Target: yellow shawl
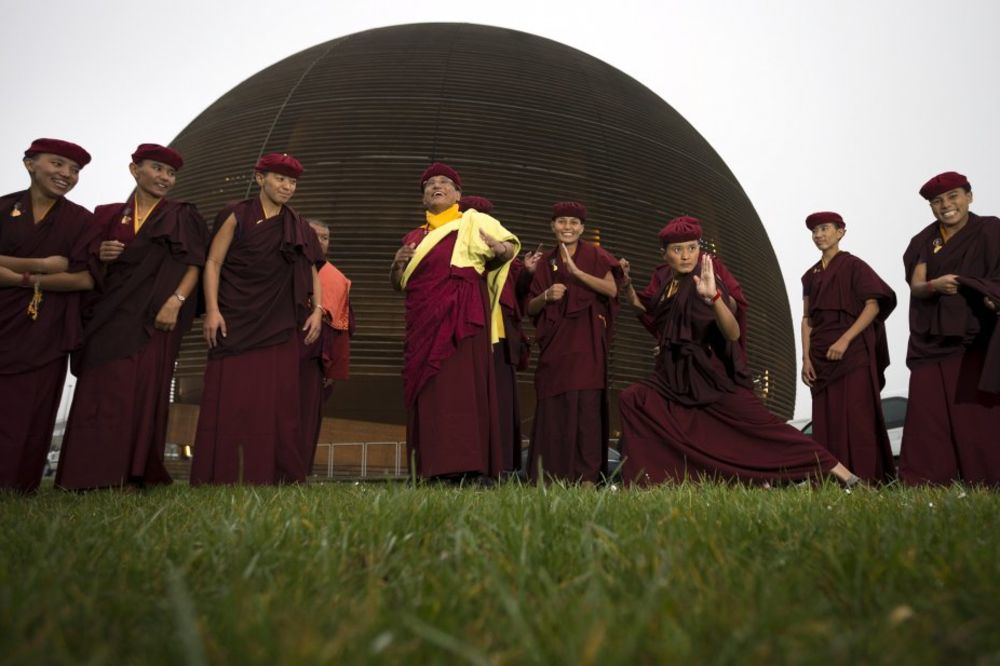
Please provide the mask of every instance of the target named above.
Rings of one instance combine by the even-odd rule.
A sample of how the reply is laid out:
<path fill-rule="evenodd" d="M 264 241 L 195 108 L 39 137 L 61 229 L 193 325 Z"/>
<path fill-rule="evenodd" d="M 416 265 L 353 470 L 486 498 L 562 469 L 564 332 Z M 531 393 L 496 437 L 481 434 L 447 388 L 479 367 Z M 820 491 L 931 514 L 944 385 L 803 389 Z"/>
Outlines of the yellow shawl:
<path fill-rule="evenodd" d="M 499 299 L 509 271 L 510 261 L 504 262 L 500 267 L 487 271 L 486 265 L 494 256 L 480 236 L 480 229 L 497 240 L 513 243 L 515 257 L 520 251 L 520 243 L 516 236 L 506 229 L 494 217 L 469 209 L 459 219 L 439 225 L 428 233 L 416 248 L 414 255 L 403 272 L 401 283 L 404 289 L 409 279 L 423 258 L 447 235 L 457 230 L 457 236 L 450 264 L 460 268 L 472 267 L 481 275 L 486 274 L 491 314 L 491 341 L 496 344 L 502 336 L 503 325 Z"/>

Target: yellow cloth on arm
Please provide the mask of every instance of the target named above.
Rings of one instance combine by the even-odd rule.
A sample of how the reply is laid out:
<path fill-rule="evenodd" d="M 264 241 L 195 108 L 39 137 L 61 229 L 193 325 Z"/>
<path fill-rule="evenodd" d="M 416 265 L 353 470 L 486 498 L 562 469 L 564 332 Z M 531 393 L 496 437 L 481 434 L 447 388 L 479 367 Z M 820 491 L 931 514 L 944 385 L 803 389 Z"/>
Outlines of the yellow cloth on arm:
<path fill-rule="evenodd" d="M 509 271 L 510 259 L 500 266 L 487 271 L 487 263 L 495 257 L 480 235 L 481 230 L 499 241 L 510 242 L 514 247 L 513 257 L 518 255 L 521 246 L 518 238 L 490 216 L 474 210 L 467 210 L 459 219 L 441 223 L 428 233 L 417 247 L 401 278 L 403 289 L 421 261 L 437 243 L 451 233 L 457 231 L 457 237 L 450 262 L 452 266 L 463 268 L 472 267 L 481 275 L 486 274 L 491 316 L 491 340 L 494 344 L 500 340 L 503 324 L 499 301 L 501 292 Z M 434 217 L 442 217 L 450 211 L 446 211 Z M 428 225 L 432 224 L 431 216 L 428 212 Z"/>

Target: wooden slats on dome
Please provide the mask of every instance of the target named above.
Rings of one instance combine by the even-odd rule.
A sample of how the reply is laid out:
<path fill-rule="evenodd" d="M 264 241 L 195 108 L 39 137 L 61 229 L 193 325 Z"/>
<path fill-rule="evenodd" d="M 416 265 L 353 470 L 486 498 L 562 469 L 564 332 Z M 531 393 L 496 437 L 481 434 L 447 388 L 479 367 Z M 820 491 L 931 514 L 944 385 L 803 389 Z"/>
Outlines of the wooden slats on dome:
<path fill-rule="evenodd" d="M 366 31 L 309 48 L 258 73 L 232 89 L 196 118 L 171 144 L 187 161 L 173 196 L 195 202 L 209 220 L 227 202 L 252 194 L 252 166 L 261 153 L 275 151 L 295 155 L 307 168 L 292 204 L 302 213 L 332 225 L 331 260 L 352 279 L 358 330 L 352 346 L 350 395 L 377 397 L 371 404 L 345 397 L 330 407 L 335 415 L 352 416 L 343 410 L 360 410 L 373 420 L 397 421 L 401 416 L 402 298 L 388 287 L 388 265 L 404 233 L 422 222 L 418 177 L 429 161 L 443 160 L 460 170 L 467 194 L 485 195 L 496 204 L 494 214 L 521 238 L 526 248 L 550 241 L 549 206 L 556 200 L 579 199 L 590 208 L 589 233 L 599 228 L 602 247 L 631 261 L 635 276 L 644 280 L 658 260 L 656 233 L 669 217 L 687 213 L 702 219 L 707 238 L 742 283 L 751 302 L 749 351 L 754 374 L 766 380 L 767 404 L 772 411 L 787 418 L 792 413 L 795 390 L 794 342 L 784 283 L 762 223 L 733 174 L 698 132 L 664 101 L 624 73 L 584 53 L 550 40 L 510 30 L 467 24 L 415 24 Z M 622 316 L 614 343 L 610 373 L 616 391 L 650 372 L 652 340 L 631 316 Z M 178 367 L 179 401 L 197 401 L 206 353 L 198 324 L 184 340 Z"/>

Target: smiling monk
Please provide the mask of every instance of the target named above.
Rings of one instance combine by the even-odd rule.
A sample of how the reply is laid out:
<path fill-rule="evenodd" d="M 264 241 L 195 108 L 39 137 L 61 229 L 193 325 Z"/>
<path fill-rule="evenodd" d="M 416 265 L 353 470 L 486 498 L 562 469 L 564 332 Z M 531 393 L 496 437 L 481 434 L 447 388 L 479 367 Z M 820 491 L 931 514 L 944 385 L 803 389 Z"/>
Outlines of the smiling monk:
<path fill-rule="evenodd" d="M 125 202 L 96 207 L 94 219 L 101 232 L 90 251 L 100 262 L 96 288 L 84 310 L 84 346 L 72 361 L 78 381 L 62 447 L 56 485 L 68 489 L 111 487 L 139 487 L 172 482 L 163 464 L 173 370 L 183 334 L 191 327 L 197 299 L 190 299 L 205 260 L 208 238 L 207 226 L 193 204 L 166 198 L 184 161 L 179 153 L 160 144 L 139 144 L 128 167 L 136 186 Z"/>
<path fill-rule="evenodd" d="M 910 334 L 906 365 L 911 369 L 908 409 L 904 426 L 899 476 L 908 484 L 964 482 L 1000 486 L 1000 448 L 996 444 L 1000 423 L 1000 334 L 996 333 L 1000 306 L 1000 218 L 979 216 L 969 211 L 973 198 L 971 185 L 964 175 L 947 171 L 932 178 L 918 192 L 929 202 L 935 221 L 913 237 L 904 255 L 904 264 L 910 288 Z"/>
<path fill-rule="evenodd" d="M 317 272 L 324 259 L 315 233 L 289 204 L 304 168 L 294 157 L 273 153 L 262 156 L 255 166 L 254 178 L 260 189 L 260 195 L 226 207 L 217 217 L 204 273 L 206 312 L 203 328 L 209 348 L 191 475 L 191 484 L 230 483 L 272 484 L 305 481 L 307 469 L 302 453 L 299 388 L 299 329 L 305 333 L 304 344 L 312 344 L 320 335 L 322 323 L 322 291 Z"/>
<path fill-rule="evenodd" d="M 519 240 L 495 219 L 473 209 L 459 211 L 462 182 L 457 171 L 444 163 L 434 163 L 424 170 L 420 179 L 426 223 L 405 235 L 390 270 L 390 282 L 397 291 L 405 290 L 406 324 L 403 377 L 407 419 L 407 441 L 418 475 L 424 478 L 490 483 L 503 469 L 497 407 L 492 344 L 498 341 L 501 325 L 500 294 L 507 277 L 509 264 L 519 251 Z"/>
<path fill-rule="evenodd" d="M 40 483 L 62 393 L 69 353 L 79 345 L 81 337 L 80 312 L 80 292 L 94 287 L 87 250 L 96 231 L 90 212 L 65 198 L 78 182 L 80 172 L 90 161 L 90 155 L 78 145 L 58 139 L 37 138 L 25 152 L 23 162 L 30 178 L 30 188 L 0 198 L 0 341 L 0 450 L 0 488 L 23 493 L 34 492 Z"/>

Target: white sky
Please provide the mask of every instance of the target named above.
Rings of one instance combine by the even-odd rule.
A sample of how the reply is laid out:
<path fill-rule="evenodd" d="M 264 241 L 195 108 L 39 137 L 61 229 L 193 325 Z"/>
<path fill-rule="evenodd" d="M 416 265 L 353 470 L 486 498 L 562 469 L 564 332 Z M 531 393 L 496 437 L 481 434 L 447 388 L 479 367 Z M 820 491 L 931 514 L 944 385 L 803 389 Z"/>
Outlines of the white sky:
<path fill-rule="evenodd" d="M 125 167 L 137 142 L 168 142 L 219 96 L 265 67 L 314 44 L 375 27 L 417 22 L 458 21 L 513 28 L 559 41 L 608 62 L 652 89 L 691 122 L 728 164 L 748 194 L 771 237 L 789 293 L 797 336 L 801 306 L 799 276 L 818 256 L 802 223 L 809 211 L 833 209 L 844 215 L 849 230 L 841 246 L 869 262 L 896 290 L 902 304 L 888 321 L 892 357 L 885 391 L 906 391 L 907 297 L 900 257 L 910 237 L 933 219 L 916 191 L 925 180 L 943 170 L 958 170 L 971 178 L 979 214 L 1000 214 L 1000 38 L 1000 1 L 976 0 L 950 5 L 925 0 L 751 1 L 672 0 L 449 2 L 384 2 L 211 0 L 158 3 L 135 1 L 3 0 L 6 20 L 0 47 L 0 90 L 4 90 L 0 143 L 2 192 L 23 189 L 28 182 L 19 158 L 33 137 L 50 136 L 79 142 L 95 156 L 70 198 L 88 207 L 120 199 L 132 185 Z M 809 415 L 808 391 L 800 383 L 795 415 Z"/>

